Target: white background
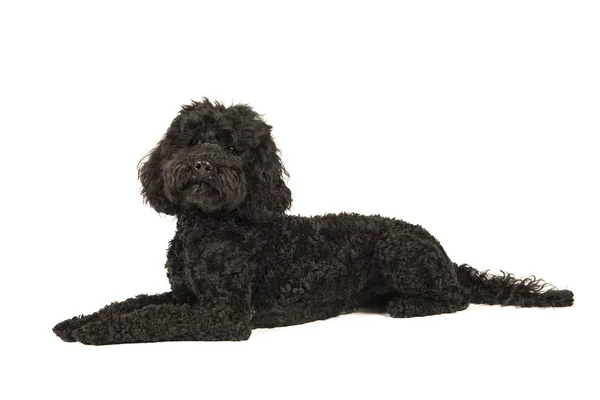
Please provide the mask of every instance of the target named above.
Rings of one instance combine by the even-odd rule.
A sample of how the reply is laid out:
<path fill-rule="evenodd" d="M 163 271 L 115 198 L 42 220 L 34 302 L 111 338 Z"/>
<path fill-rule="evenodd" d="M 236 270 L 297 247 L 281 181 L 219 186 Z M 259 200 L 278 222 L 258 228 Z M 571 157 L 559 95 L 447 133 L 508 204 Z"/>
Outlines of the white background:
<path fill-rule="evenodd" d="M 0 3 L 1 214 L 1 398 L 123 399 L 234 398 L 510 398 L 587 399 L 597 396 L 597 362 L 599 205 L 600 15 L 597 1 L 335 2 L 163 2 L 7 2 Z M 136 165 L 160 138 L 181 105 L 202 96 L 226 102 L 248 102 L 274 126 L 274 134 L 291 177 L 295 214 L 308 215 L 344 211 L 379 214 L 423 225 L 439 239 L 453 260 L 482 269 L 513 271 L 518 276 L 533 274 L 577 294 L 574 308 L 539 310 L 476 306 L 457 314 L 402 320 L 371 314 L 357 314 L 294 327 L 257 331 L 244 343 L 173 343 L 90 347 L 60 341 L 50 330 L 59 321 L 141 293 L 165 292 L 169 288 L 163 268 L 167 243 L 174 233 L 174 218 L 160 216 L 141 201 Z"/>

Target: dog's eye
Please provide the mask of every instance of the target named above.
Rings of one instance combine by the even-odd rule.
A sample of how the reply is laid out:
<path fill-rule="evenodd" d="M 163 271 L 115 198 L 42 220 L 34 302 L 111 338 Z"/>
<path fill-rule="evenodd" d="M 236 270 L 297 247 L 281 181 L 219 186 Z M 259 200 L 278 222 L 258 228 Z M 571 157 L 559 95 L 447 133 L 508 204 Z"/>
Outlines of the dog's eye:
<path fill-rule="evenodd" d="M 242 154 L 244 152 L 238 148 L 237 148 L 233 146 L 226 146 L 225 149 L 228 152 L 234 155 L 236 155 L 238 156 Z"/>
<path fill-rule="evenodd" d="M 191 146 L 196 145 L 198 144 L 198 140 L 196 138 L 192 138 L 189 142 L 188 144 Z"/>

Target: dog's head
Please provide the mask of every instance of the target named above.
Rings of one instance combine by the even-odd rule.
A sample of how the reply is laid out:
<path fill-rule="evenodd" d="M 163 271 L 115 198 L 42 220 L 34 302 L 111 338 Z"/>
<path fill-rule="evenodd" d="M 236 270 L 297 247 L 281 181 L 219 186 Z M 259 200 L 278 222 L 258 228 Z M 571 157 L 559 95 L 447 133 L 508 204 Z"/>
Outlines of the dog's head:
<path fill-rule="evenodd" d="M 158 144 L 139 165 L 139 174 L 144 198 L 156 211 L 172 215 L 191 210 L 196 210 L 211 215 L 235 213 L 250 219 L 261 220 L 283 212 L 291 206 L 291 194 L 282 177 L 288 175 L 279 157 L 278 150 L 271 135 L 271 128 L 249 106 L 240 104 L 227 107 L 218 103 L 212 103 L 205 98 L 202 102 L 194 102 L 190 105 L 184 106 Z"/>

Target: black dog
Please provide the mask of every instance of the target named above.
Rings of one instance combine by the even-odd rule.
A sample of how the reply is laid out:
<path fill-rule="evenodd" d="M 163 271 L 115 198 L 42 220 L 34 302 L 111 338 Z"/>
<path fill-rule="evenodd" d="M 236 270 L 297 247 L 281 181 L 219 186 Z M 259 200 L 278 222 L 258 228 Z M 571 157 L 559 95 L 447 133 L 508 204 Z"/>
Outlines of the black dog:
<path fill-rule="evenodd" d="M 366 307 L 381 307 L 393 317 L 411 317 L 456 312 L 476 303 L 537 307 L 560 307 L 573 305 L 573 293 L 566 290 L 545 289 L 545 284 L 535 279 L 518 280 L 508 273 L 498 276 L 481 273 L 466 265 L 459 266 L 451 261 L 437 240 L 420 226 L 389 218 L 351 214 L 328 215 L 309 218 L 283 214 L 291 205 L 291 193 L 282 178 L 287 175 L 271 135 L 271 128 L 247 105 L 226 106 L 205 100 L 183 108 L 139 171 L 143 194 L 148 203 L 159 212 L 178 216 L 177 231 L 169 246 L 166 267 L 173 291 L 158 295 L 141 295 L 123 302 L 114 303 L 91 315 L 72 318 L 56 325 L 53 331 L 64 340 L 98 345 L 104 344 L 189 340 L 246 340 L 254 328 L 283 326 L 324 319 Z"/>

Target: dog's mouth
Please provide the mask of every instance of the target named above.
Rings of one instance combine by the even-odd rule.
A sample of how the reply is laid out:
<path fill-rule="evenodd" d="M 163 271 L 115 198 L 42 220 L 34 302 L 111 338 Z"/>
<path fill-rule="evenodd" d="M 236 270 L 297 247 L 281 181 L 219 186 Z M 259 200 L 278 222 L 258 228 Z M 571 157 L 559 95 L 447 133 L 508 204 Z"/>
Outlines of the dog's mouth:
<path fill-rule="evenodd" d="M 244 199 L 246 195 L 247 184 L 240 170 L 221 165 L 218 172 L 208 174 L 204 171 L 196 171 L 185 163 L 171 161 L 164 165 L 164 188 L 167 198 L 174 203 L 181 205 L 185 208 L 196 207 L 207 213 L 218 212 L 228 212 L 236 208 Z"/>
<path fill-rule="evenodd" d="M 210 180 L 206 179 L 191 179 L 184 188 L 189 194 L 196 195 L 201 195 L 199 194 L 205 195 L 214 194 L 218 192 L 211 184 Z"/>

